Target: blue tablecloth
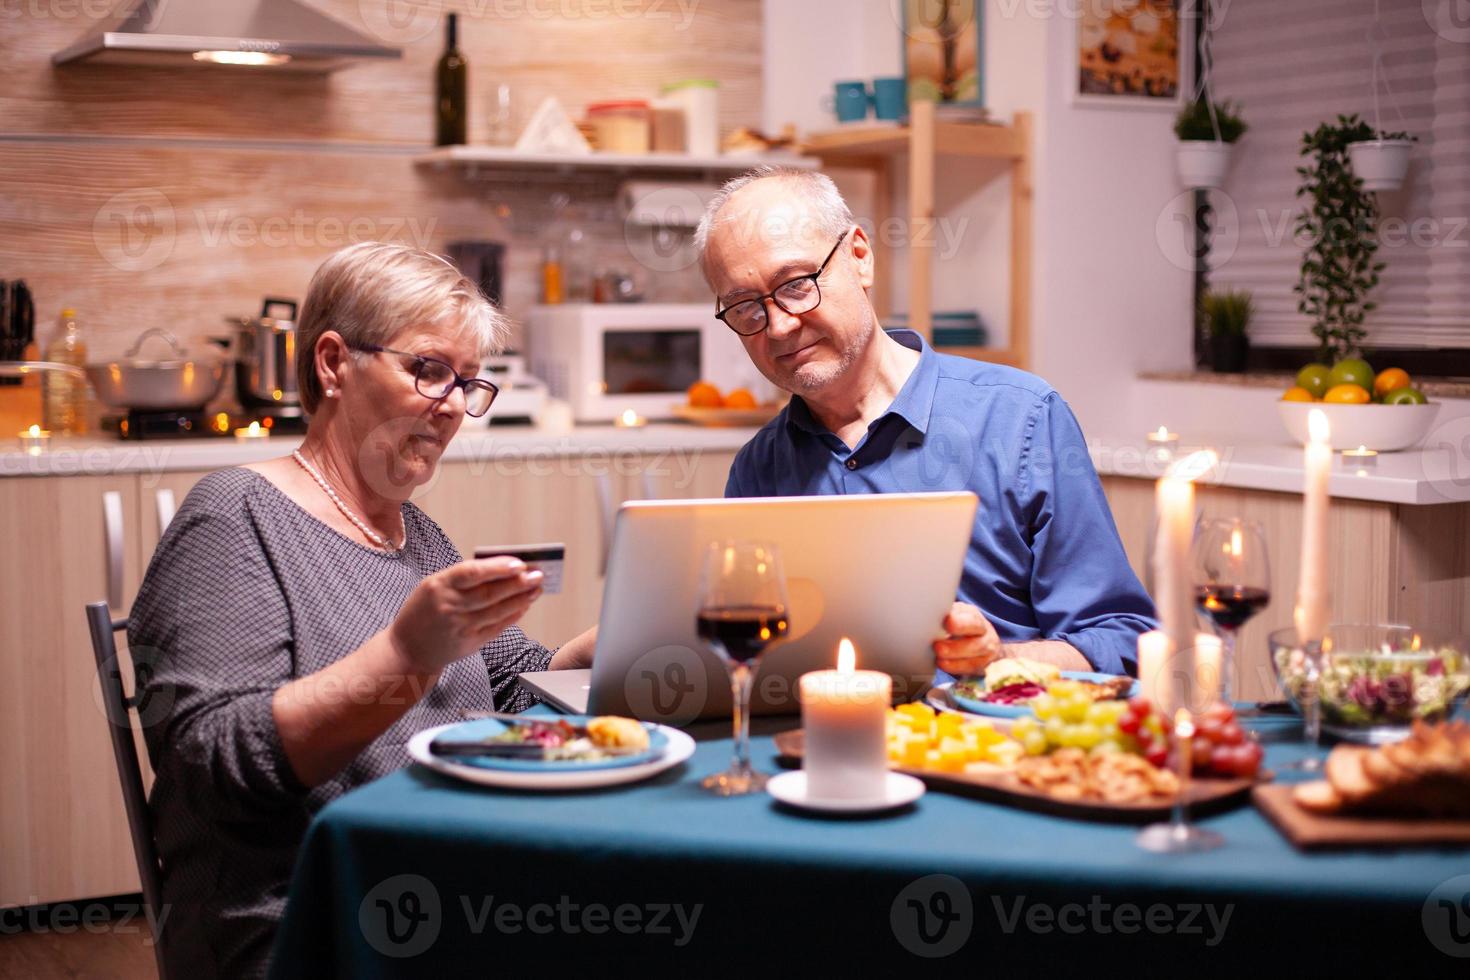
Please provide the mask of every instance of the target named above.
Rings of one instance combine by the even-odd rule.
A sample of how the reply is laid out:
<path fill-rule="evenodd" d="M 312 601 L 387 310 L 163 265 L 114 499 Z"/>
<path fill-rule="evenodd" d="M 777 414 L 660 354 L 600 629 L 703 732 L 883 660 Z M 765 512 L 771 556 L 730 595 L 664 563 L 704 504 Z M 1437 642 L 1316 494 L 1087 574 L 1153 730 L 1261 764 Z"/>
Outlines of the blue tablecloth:
<path fill-rule="evenodd" d="M 1464 976 L 1470 956 L 1470 876 L 1470 848 L 1299 853 L 1251 806 L 1201 821 L 1228 841 L 1210 853 L 1160 856 L 1136 848 L 1133 827 L 1076 822 L 930 791 L 914 808 L 882 819 L 816 819 L 783 809 L 763 795 L 726 800 L 704 794 L 697 781 L 727 764 L 730 744 L 723 728 L 707 726 L 691 761 L 647 783 L 608 790 L 550 795 L 478 789 L 412 766 L 346 795 L 320 812 L 303 844 L 273 962 L 273 977 L 485 975 L 519 967 L 560 975 L 575 969 L 622 974 L 630 966 L 656 974 L 783 974 L 809 957 L 866 972 L 937 967 L 970 975 L 1105 973 L 1239 976 L 1245 970 L 1345 976 L 1370 974 Z M 1267 744 L 1267 765 L 1278 766 L 1304 753 L 1294 719 L 1268 715 L 1247 719 Z M 776 771 L 770 732 L 753 740 L 758 765 Z M 1439 901 L 1447 895 L 1465 903 L 1463 914 Z"/>

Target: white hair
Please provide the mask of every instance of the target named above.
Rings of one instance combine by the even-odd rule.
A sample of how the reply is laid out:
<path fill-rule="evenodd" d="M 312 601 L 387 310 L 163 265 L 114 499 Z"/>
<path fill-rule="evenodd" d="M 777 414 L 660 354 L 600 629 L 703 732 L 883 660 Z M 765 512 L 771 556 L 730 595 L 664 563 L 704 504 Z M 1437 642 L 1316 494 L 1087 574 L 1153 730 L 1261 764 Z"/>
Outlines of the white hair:
<path fill-rule="evenodd" d="M 710 277 L 707 261 L 707 248 L 711 232 L 716 225 L 732 219 L 719 216 L 734 195 L 748 186 L 762 180 L 775 179 L 783 181 L 806 203 L 814 220 L 814 230 L 827 237 L 835 237 L 848 230 L 855 222 L 852 212 L 831 178 L 819 172 L 778 165 L 760 165 L 727 181 L 709 202 L 694 233 L 693 241 L 700 268 L 709 283 Z"/>
<path fill-rule="evenodd" d="M 476 337 L 478 359 L 500 352 L 509 336 L 509 321 L 458 268 L 441 256 L 408 245 L 365 241 L 339 250 L 324 261 L 312 278 L 296 327 L 296 366 L 301 403 L 308 413 L 314 411 L 323 394 L 314 359 L 317 341 L 326 330 L 338 332 L 349 346 L 382 345 L 404 328 L 451 319 L 467 328 Z"/>

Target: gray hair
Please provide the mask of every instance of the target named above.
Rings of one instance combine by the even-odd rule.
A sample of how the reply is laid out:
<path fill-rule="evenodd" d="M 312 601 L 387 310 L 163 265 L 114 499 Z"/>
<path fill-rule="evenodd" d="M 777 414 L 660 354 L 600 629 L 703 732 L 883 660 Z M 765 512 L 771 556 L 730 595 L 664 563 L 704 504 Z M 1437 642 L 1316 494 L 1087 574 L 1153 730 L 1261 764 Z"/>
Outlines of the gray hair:
<path fill-rule="evenodd" d="M 477 337 L 479 359 L 501 351 L 509 335 L 509 321 L 481 292 L 476 284 L 443 257 L 408 245 L 378 242 L 363 242 L 341 249 L 323 261 L 311 280 L 296 326 L 296 370 L 302 407 L 309 413 L 314 412 L 323 394 L 316 368 L 314 349 L 325 331 L 336 331 L 349 346 L 383 345 L 405 327 L 440 323 L 446 319 L 462 323 Z"/>
<path fill-rule="evenodd" d="M 729 220 L 720 218 L 720 214 L 733 196 L 746 187 L 761 180 L 778 179 L 790 185 L 792 190 L 807 203 L 815 219 L 815 230 L 826 236 L 835 237 L 848 230 L 855 222 L 852 212 L 831 178 L 823 173 L 786 166 L 766 164 L 758 166 L 726 182 L 708 203 L 694 234 L 693 242 L 701 271 L 708 283 L 711 278 L 706 261 L 709 236 L 716 224 Z"/>

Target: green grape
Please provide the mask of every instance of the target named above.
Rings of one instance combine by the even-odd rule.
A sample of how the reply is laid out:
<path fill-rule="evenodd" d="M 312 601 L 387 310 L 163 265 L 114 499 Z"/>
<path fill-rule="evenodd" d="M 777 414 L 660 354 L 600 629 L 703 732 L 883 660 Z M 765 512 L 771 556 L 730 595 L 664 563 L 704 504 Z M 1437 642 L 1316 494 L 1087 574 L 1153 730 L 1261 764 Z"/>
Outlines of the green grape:
<path fill-rule="evenodd" d="M 1121 753 L 1125 751 L 1123 745 L 1117 740 L 1110 738 L 1105 738 L 1096 744 L 1090 751 L 1094 754 L 1110 754 Z"/>
<path fill-rule="evenodd" d="M 1086 718 L 1091 702 L 1084 697 L 1072 696 L 1060 705 L 1060 713 L 1064 721 L 1074 724 L 1083 722 Z"/>
<path fill-rule="evenodd" d="M 1050 744 L 1059 746 L 1063 744 L 1062 738 L 1068 726 L 1061 718 L 1053 716 L 1045 721 L 1044 732 L 1045 736 Z"/>
<path fill-rule="evenodd" d="M 1104 702 L 1095 702 L 1087 709 L 1086 722 L 1101 727 L 1108 725 L 1113 721 L 1110 710 Z"/>
<path fill-rule="evenodd" d="M 1083 723 L 1073 727 L 1071 734 L 1073 745 L 1079 748 L 1090 749 L 1099 744 L 1103 739 L 1103 733 L 1095 724 Z"/>
<path fill-rule="evenodd" d="M 1033 711 L 1038 718 L 1046 720 L 1054 716 L 1057 708 L 1056 700 L 1048 694 L 1041 694 L 1032 699 L 1031 706 Z"/>
<path fill-rule="evenodd" d="M 1027 754 L 1032 756 L 1045 754 L 1048 747 L 1048 742 L 1045 734 L 1038 730 L 1028 731 L 1021 739 L 1024 748 Z"/>

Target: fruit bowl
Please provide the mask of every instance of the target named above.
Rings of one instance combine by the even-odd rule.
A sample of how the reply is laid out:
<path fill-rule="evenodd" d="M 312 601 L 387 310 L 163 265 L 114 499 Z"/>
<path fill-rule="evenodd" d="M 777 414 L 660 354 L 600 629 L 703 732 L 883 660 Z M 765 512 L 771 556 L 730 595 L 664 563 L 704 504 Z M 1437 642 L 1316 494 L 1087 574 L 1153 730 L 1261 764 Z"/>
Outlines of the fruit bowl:
<path fill-rule="evenodd" d="M 1433 637 L 1402 625 L 1331 624 L 1324 638 L 1320 681 L 1322 729 L 1349 741 L 1382 744 L 1406 738 L 1414 721 L 1435 722 L 1452 716 L 1470 693 L 1470 648 L 1464 637 Z M 1269 637 L 1272 663 L 1279 685 L 1292 705 L 1301 713 L 1300 701 L 1307 688 L 1308 662 L 1292 627 L 1272 632 Z"/>
<path fill-rule="evenodd" d="M 1298 443 L 1304 445 L 1309 441 L 1308 416 L 1312 409 L 1321 409 L 1327 417 L 1331 427 L 1331 447 L 1337 451 L 1361 447 L 1382 452 L 1405 450 L 1416 446 L 1425 438 L 1440 408 L 1437 403 L 1394 405 L 1280 401 L 1278 407 L 1284 427 Z"/>

